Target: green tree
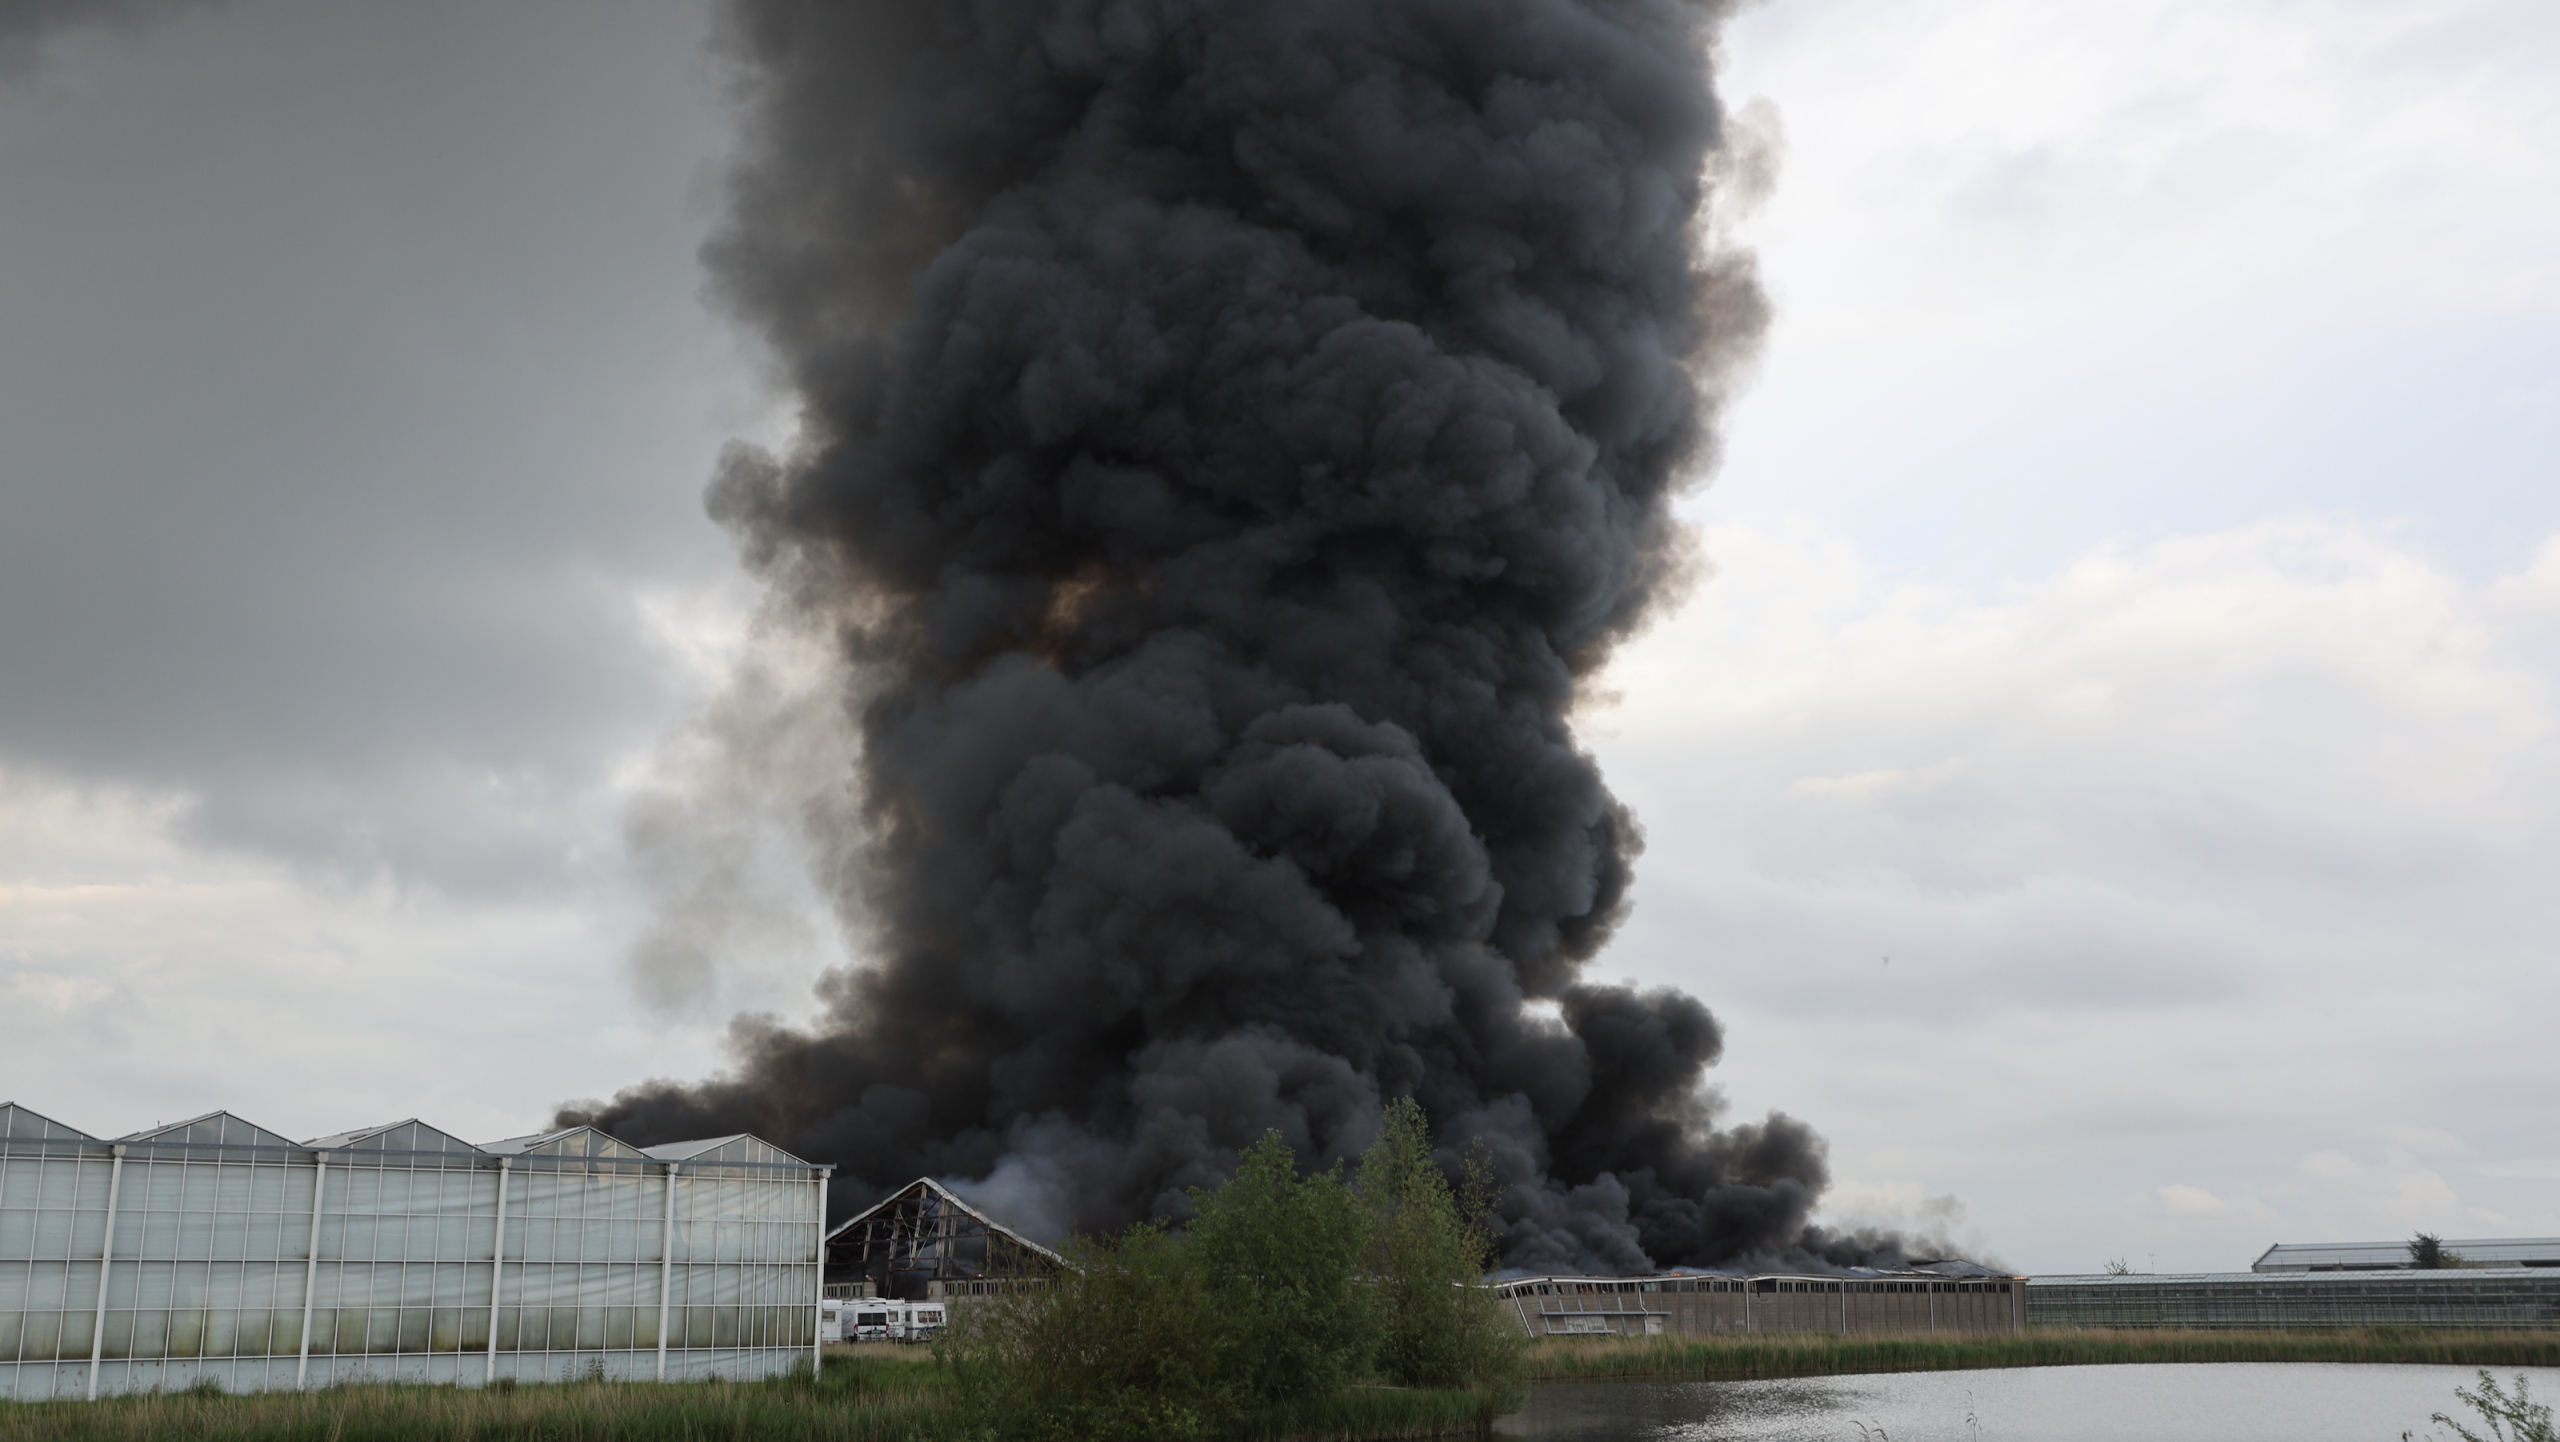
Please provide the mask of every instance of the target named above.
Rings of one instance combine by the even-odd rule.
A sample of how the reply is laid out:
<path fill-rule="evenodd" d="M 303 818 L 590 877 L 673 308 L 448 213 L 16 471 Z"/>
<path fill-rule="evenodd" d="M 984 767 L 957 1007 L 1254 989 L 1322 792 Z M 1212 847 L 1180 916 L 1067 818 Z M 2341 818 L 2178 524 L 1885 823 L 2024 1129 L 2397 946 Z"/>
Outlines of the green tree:
<path fill-rule="evenodd" d="M 1203 1438 L 1232 1434 L 1250 1402 L 1236 1375 L 1242 1332 L 1181 1241 L 1151 1223 L 1109 1239 L 1077 1239 L 1064 1250 L 1069 1264 L 1052 1283 L 1017 1288 L 960 1312 L 940 1343 L 942 1356 L 954 1365 L 955 1399 L 972 1430 L 1007 1438 L 1107 1442 Z"/>
<path fill-rule="evenodd" d="M 1524 1373 L 1525 1338 L 1484 1279 L 1493 1255 L 1492 1239 L 1477 1219 L 1490 1207 L 1490 1178 L 1480 1159 L 1471 1168 L 1466 1198 L 1456 1194 L 1434 1157 L 1427 1120 L 1418 1104 L 1408 1098 L 1389 1105 L 1380 1135 L 1361 1160 L 1358 1194 L 1369 1216 L 1370 1266 L 1378 1329 L 1376 1369 L 1383 1378 L 1403 1385 L 1482 1389 L 1501 1397 L 1517 1391 Z"/>
<path fill-rule="evenodd" d="M 2464 1267 L 2467 1261 L 2459 1254 L 2445 1249 L 2441 1237 L 2420 1231 L 2406 1247 L 2414 1269 L 2448 1269 Z"/>
<path fill-rule="evenodd" d="M 1185 1235 L 1192 1262 L 1226 1322 L 1236 1332 L 1235 1381 L 1258 1404 L 1332 1394 L 1366 1372 L 1374 1345 L 1374 1317 L 1360 1274 L 1368 1259 L 1367 1219 L 1337 1168 L 1302 1178 L 1293 1154 L 1277 1130 L 1244 1154 L 1237 1176 L 1217 1190 L 1193 1189 L 1196 1214 Z"/>
<path fill-rule="evenodd" d="M 1369 1374 L 1407 1385 L 1480 1391 L 1492 1407 L 1514 1401 L 1524 1387 L 1524 1338 L 1483 1279 L 1492 1240 L 1477 1222 L 1492 1197 L 1487 1171 L 1478 1165 L 1464 1197 L 1453 1191 L 1435 1161 L 1420 1107 L 1399 1102 L 1364 1160 L 1356 1190 L 1335 1170 L 1303 1176 L 1283 1138 L 1271 1132 L 1244 1155 L 1236 1177 L 1219 1189 L 1192 1192 L 1197 1215 L 1178 1236 L 1159 1223 L 1069 1244 L 1061 1274 L 958 1310 L 938 1349 L 953 1368 L 959 1433 L 1029 1442 L 1183 1442 L 1251 1431 L 1257 1415 L 1331 1396 Z"/>

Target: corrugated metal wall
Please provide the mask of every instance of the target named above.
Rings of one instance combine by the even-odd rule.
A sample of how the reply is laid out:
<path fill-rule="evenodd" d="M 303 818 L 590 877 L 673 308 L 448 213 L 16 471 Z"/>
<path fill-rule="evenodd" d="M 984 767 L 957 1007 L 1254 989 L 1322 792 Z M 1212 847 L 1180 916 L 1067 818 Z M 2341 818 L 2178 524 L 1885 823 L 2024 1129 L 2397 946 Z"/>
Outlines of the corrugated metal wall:
<path fill-rule="evenodd" d="M 29 1400 L 187 1386 L 207 1377 L 233 1392 L 320 1385 L 356 1377 L 478 1385 L 495 1376 L 537 1380 L 771 1376 L 812 1356 L 825 1172 L 747 1137 L 640 1152 L 585 1129 L 480 1149 L 414 1123 L 300 1145 L 222 1115 L 113 1143 L 89 1138 L 18 1109 L 0 1108 L 0 1397 Z"/>
<path fill-rule="evenodd" d="M 1676 1276 L 1649 1278 L 1528 1278 L 1498 1284 L 1497 1290 L 1531 1337 L 1583 1335 L 1694 1335 L 1811 1332 L 1839 1335 L 1881 1335 L 2016 1331 L 2025 1324 L 2022 1278 L 1944 1278 L 1901 1274 L 1830 1277 L 1804 1275 Z"/>

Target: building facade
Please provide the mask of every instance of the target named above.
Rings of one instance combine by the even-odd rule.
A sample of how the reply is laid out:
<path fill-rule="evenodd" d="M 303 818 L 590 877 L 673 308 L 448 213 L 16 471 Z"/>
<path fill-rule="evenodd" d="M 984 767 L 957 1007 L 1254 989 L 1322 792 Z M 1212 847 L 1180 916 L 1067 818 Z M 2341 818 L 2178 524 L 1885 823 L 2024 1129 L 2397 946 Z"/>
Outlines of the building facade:
<path fill-rule="evenodd" d="M 1531 1337 L 1586 1335 L 1709 1335 L 1729 1333 L 1819 1333 L 1863 1335 L 2018 1331 L 2027 1323 L 2022 1278 L 1990 1276 L 1947 1277 L 1929 1274 L 1861 1271 L 1850 1274 L 1672 1275 L 1636 1278 L 1534 1277 L 1499 1282 L 1495 1290 Z"/>
<path fill-rule="evenodd" d="M 827 1170 L 746 1135 L 639 1149 L 585 1127 L 475 1146 L 413 1119 L 300 1143 L 223 1112 L 110 1140 L 93 1137 L 14 1105 L 0 1104 L 0 1399 L 37 1400 L 186 1387 L 208 1379 L 231 1391 L 290 1389 L 354 1378 L 481 1385 L 498 1378 L 659 1380 L 768 1376 L 814 1360 Z"/>

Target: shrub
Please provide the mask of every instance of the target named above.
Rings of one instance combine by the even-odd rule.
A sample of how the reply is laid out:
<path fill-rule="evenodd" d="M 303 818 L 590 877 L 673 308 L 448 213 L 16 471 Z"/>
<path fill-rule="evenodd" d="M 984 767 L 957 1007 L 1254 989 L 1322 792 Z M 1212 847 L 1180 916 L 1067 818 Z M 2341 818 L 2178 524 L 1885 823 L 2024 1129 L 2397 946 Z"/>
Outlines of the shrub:
<path fill-rule="evenodd" d="M 1247 1398 L 1232 1369 L 1239 1329 L 1202 1279 L 1187 1250 L 1159 1225 L 1142 1225 L 1112 1239 L 1076 1241 L 1065 1252 L 1070 1264 L 1050 1285 L 1016 1288 L 960 1314 L 936 1345 L 953 1367 L 957 1403 L 967 1421 L 1000 1437 L 1033 1439 L 1186 1439 L 1228 1433 L 1246 1410 Z"/>
<path fill-rule="evenodd" d="M 1523 1385 L 1525 1341 L 1483 1279 L 1493 1256 L 1492 1238 L 1477 1221 L 1489 1200 L 1481 1166 L 1471 1167 L 1471 1183 L 1463 1205 L 1433 1156 L 1426 1119 L 1419 1105 L 1407 1098 L 1389 1106 L 1380 1135 L 1360 1163 L 1359 1196 L 1368 1214 L 1379 1336 L 1375 1365 L 1382 1378 L 1407 1386 L 1482 1390 L 1505 1402 L 1518 1394 Z"/>
<path fill-rule="evenodd" d="M 1491 1242 L 1434 1161 L 1421 1108 L 1401 1101 L 1363 1162 L 1356 1191 L 1337 1169 L 1305 1177 L 1276 1131 L 1248 1150 L 1229 1184 L 1192 1193 L 1196 1216 L 1178 1236 L 1160 1223 L 1069 1244 L 1068 1265 L 1051 1284 L 1013 1288 L 957 1315 L 937 1351 L 950 1365 L 961 1430 L 1029 1442 L 1230 1437 L 1341 1399 L 1350 1385 L 1372 1376 L 1413 1388 L 1470 1390 L 1490 1404 L 1512 1400 L 1525 1379 L 1524 1344 L 1483 1279 Z"/>
<path fill-rule="evenodd" d="M 2555 1431 L 2552 1406 L 2531 1401 L 2527 1377 L 2517 1374 L 2512 1395 L 2503 1390 L 2494 1376 L 2486 1368 L 2478 1370 L 2479 1390 L 2456 1389 L 2455 1396 L 2475 1412 L 2489 1429 L 2485 1434 L 2472 1431 L 2462 1423 L 2440 1412 L 2430 1420 L 2450 1427 L 2465 1442 L 2560 1442 L 2560 1431 Z"/>
<path fill-rule="evenodd" d="M 1275 1130 L 1244 1155 L 1237 1176 L 1218 1190 L 1193 1189 L 1196 1216 L 1186 1229 L 1185 1244 L 1201 1279 L 1234 1332 L 1232 1365 L 1238 1385 L 1256 1406 L 1330 1393 L 1363 1377 L 1375 1346 L 1375 1315 L 1360 1274 L 1369 1252 L 1366 1219 L 1337 1169 L 1301 1178 L 1292 1151 Z"/>

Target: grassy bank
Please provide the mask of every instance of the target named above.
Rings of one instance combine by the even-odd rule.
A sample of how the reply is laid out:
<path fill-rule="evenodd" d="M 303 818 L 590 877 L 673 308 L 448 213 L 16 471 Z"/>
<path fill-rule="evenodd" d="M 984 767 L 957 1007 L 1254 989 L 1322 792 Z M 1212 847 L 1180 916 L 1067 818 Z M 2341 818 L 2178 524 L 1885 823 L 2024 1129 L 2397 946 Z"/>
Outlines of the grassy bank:
<path fill-rule="evenodd" d="M 819 1379 L 802 1376 L 758 1382 L 659 1384 L 596 1382 L 486 1389 L 377 1384 L 344 1385 L 306 1393 L 218 1394 L 183 1393 L 109 1398 L 93 1403 L 0 1404 L 0 1440 L 46 1442 L 52 1439 L 213 1439 L 270 1442 L 404 1442 L 408 1439 L 555 1439 L 559 1442 L 743 1438 L 849 1442 L 895 1442 L 924 1437 L 941 1404 L 934 1369 L 886 1359 L 830 1357 Z"/>
<path fill-rule="evenodd" d="M 1981 1336 L 1834 1337 L 1811 1334 L 1753 1336 L 1545 1339 L 1531 1348 L 1531 1377 L 1542 1382 L 1656 1379 L 1752 1379 L 1866 1373 L 2102 1364 L 2241 1362 L 2421 1363 L 2495 1367 L 2560 1366 L 2560 1332 L 2416 1329 L 2241 1331 L 2042 1330 Z"/>
<path fill-rule="evenodd" d="M 0 1442 L 181 1442 L 410 1442 L 728 1442 L 921 1442 L 949 1437 L 945 1370 L 922 1348 L 830 1355 L 820 1376 L 747 1383 L 637 1384 L 604 1382 L 489 1389 L 355 1384 L 312 1392 L 231 1396 L 189 1393 L 112 1398 L 98 1402 L 0 1403 Z M 1384 1442 L 1473 1433 L 1484 1406 L 1468 1393 L 1366 1388 L 1321 1401 L 1302 1403 L 1261 1419 L 1254 1435 L 1277 1442 Z"/>

